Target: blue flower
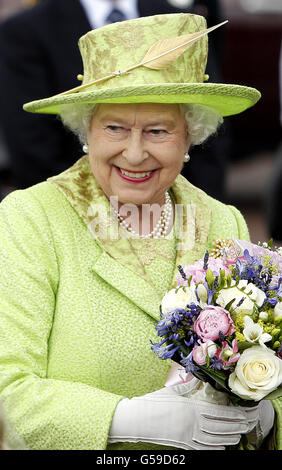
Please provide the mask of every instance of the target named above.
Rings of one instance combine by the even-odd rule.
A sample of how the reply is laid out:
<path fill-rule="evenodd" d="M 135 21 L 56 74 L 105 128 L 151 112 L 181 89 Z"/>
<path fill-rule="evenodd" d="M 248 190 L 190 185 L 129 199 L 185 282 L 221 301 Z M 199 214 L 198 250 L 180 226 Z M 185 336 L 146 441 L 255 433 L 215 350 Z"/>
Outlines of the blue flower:
<path fill-rule="evenodd" d="M 198 306 L 193 303 L 189 304 L 186 309 L 180 309 L 178 308 L 166 314 L 165 315 L 161 313 L 161 320 L 157 323 L 156 328 L 158 332 L 158 336 L 168 336 L 172 334 L 179 334 L 179 330 L 185 331 L 190 328 L 195 319 L 195 317 L 199 314 L 201 310 Z"/>
<path fill-rule="evenodd" d="M 150 343 L 152 344 L 151 348 L 153 352 L 161 358 L 164 359 L 172 358 L 180 348 L 182 343 L 182 349 L 186 346 L 188 351 L 197 343 L 198 337 L 192 330 L 191 327 L 201 310 L 201 308 L 193 303 L 190 303 L 186 309 L 176 309 L 164 315 L 161 312 L 161 320 L 156 324 L 157 335 L 163 338 L 159 343 Z"/>
<path fill-rule="evenodd" d="M 264 305 L 268 303 L 269 305 L 270 303 L 270 306 L 274 308 L 277 303 L 278 303 L 278 299 L 275 297 L 267 297 L 267 298 L 263 306 L 264 308 Z"/>
<path fill-rule="evenodd" d="M 207 250 L 204 257 L 204 260 L 203 269 L 207 271 L 208 269 L 208 267 L 209 253 Z"/>
<path fill-rule="evenodd" d="M 185 367 L 185 371 L 188 373 L 189 372 L 196 372 L 198 369 L 198 367 L 194 364 L 192 356 L 193 352 L 191 351 L 187 357 L 184 357 L 182 353 L 181 354 L 182 359 L 181 359 L 180 363 Z"/>
<path fill-rule="evenodd" d="M 152 347 L 151 345 L 151 350 L 159 357 L 162 359 L 171 359 L 178 350 L 180 347 L 180 345 L 175 346 L 174 344 L 170 344 L 166 346 L 162 346 L 167 340 L 166 338 L 159 343 L 154 343 L 151 341 Z"/>
<path fill-rule="evenodd" d="M 166 314 L 165 315 L 161 313 L 161 320 L 157 323 L 156 327 L 159 336 L 163 336 L 169 333 L 174 330 L 177 325 L 182 321 L 186 314 L 186 310 L 182 309 L 176 309 Z"/>
<path fill-rule="evenodd" d="M 209 305 L 213 305 L 213 301 L 214 291 L 207 286 L 206 285 L 207 295 L 207 304 Z"/>
<path fill-rule="evenodd" d="M 181 265 L 178 265 L 178 270 L 182 278 L 186 281 L 188 281 L 188 280 L 184 271 Z"/>
<path fill-rule="evenodd" d="M 210 368 L 217 370 L 221 370 L 223 367 L 222 361 L 218 358 L 215 357 L 211 358 L 210 359 Z"/>
<path fill-rule="evenodd" d="M 280 277 L 278 281 L 278 282 L 277 286 L 271 287 L 268 290 L 267 296 L 268 295 L 272 297 L 272 298 L 275 297 L 277 298 L 277 302 L 278 300 L 279 302 L 282 297 L 282 277 Z"/>
<path fill-rule="evenodd" d="M 270 289 L 272 292 L 274 288 L 270 288 L 270 284 L 272 280 L 272 275 L 273 275 L 271 267 L 265 267 L 260 258 L 255 256 L 251 256 L 247 249 L 244 252 L 244 259 L 242 260 L 238 259 L 235 266 L 234 270 L 233 277 L 242 280 L 247 280 L 255 285 L 264 292 L 268 298 L 273 298 L 273 292 L 269 294 Z M 268 299 L 264 302 L 264 306 L 267 303 Z M 273 305 L 273 301 L 271 301 L 271 305 Z"/>
<path fill-rule="evenodd" d="M 198 340 L 200 339 L 198 335 L 191 330 L 189 330 L 186 335 L 186 336 L 184 340 L 184 344 L 190 349 L 190 348 L 196 346 L 194 345 L 198 345 Z"/>
<path fill-rule="evenodd" d="M 276 289 L 277 291 L 277 295 L 281 297 L 282 297 L 282 277 L 280 277 L 278 283 L 278 285 Z"/>

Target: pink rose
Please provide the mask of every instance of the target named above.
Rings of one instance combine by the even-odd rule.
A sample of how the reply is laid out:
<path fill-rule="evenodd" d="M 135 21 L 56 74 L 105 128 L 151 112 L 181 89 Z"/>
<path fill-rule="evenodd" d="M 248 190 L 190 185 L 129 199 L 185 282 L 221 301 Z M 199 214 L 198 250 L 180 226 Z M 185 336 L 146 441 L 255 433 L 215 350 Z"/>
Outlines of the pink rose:
<path fill-rule="evenodd" d="M 235 332 L 236 330 L 235 326 L 232 320 L 228 311 L 221 307 L 209 305 L 202 310 L 195 322 L 193 326 L 194 332 L 200 337 L 203 342 L 210 340 L 214 341 L 219 338 L 219 332 L 221 331 L 224 336 L 228 336 Z"/>

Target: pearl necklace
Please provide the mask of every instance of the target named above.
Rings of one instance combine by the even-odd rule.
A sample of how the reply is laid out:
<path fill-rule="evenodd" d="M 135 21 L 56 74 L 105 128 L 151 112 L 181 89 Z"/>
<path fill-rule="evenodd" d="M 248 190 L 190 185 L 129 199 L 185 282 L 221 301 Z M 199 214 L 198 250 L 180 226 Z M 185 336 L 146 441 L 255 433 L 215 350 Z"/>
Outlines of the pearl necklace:
<path fill-rule="evenodd" d="M 124 229 L 130 232 L 135 235 L 137 235 L 142 238 L 161 238 L 166 236 L 169 226 L 171 218 L 172 212 L 172 204 L 170 196 L 168 192 L 166 192 L 165 197 L 165 203 L 164 208 L 162 211 L 159 219 L 153 230 L 148 234 L 144 235 L 140 235 L 139 233 L 132 229 L 130 225 L 126 221 L 123 216 L 120 215 L 118 211 L 113 207 L 112 207 L 118 219 L 120 226 Z"/>

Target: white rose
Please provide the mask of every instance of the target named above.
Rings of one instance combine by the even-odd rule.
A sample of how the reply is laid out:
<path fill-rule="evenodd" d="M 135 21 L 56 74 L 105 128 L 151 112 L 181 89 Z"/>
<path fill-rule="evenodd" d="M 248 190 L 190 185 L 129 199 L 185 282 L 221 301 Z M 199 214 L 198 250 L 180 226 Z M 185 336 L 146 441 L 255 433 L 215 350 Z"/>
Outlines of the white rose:
<path fill-rule="evenodd" d="M 176 289 L 173 289 L 166 293 L 162 300 L 161 308 L 163 314 L 166 314 L 173 310 L 177 308 L 185 308 L 188 304 L 192 303 L 199 304 L 195 292 L 195 285 L 192 281 L 190 287 L 186 286 L 182 286 Z"/>
<path fill-rule="evenodd" d="M 229 385 L 233 393 L 244 399 L 258 401 L 262 399 L 267 395 L 278 388 L 281 384 L 282 380 L 282 360 L 275 355 L 275 352 L 267 348 L 260 346 L 254 346 L 243 351 L 236 365 L 235 371 L 229 376 Z"/>
<path fill-rule="evenodd" d="M 282 319 L 282 302 L 279 302 L 275 305 L 274 310 L 274 318 L 278 319 L 279 318 L 281 317 Z"/>
<path fill-rule="evenodd" d="M 266 297 L 265 293 L 261 289 L 257 288 L 254 284 L 250 283 L 246 280 L 240 280 L 238 285 L 233 287 L 222 289 L 219 294 L 217 300 L 217 304 L 224 308 L 231 300 L 235 299 L 232 305 L 232 309 L 237 313 L 240 311 L 246 314 L 250 314 L 253 312 L 254 304 L 260 307 L 263 303 Z M 239 301 L 244 298 L 241 304 L 238 306 Z M 243 288 L 245 290 L 239 290 Z M 232 283 L 235 284 L 235 282 Z"/>

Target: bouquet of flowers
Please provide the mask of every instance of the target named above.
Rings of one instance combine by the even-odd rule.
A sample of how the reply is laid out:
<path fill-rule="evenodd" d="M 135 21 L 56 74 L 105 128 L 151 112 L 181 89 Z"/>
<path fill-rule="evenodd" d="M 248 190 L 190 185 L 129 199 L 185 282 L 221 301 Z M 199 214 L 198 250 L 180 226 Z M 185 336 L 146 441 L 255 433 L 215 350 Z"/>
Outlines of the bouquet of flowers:
<path fill-rule="evenodd" d="M 152 350 L 162 359 L 171 359 L 184 367 L 187 373 L 191 373 L 203 382 L 207 382 L 216 389 L 225 392 L 234 405 L 253 406 L 263 399 L 273 399 L 282 396 L 282 258 L 281 248 L 272 251 L 271 242 L 258 245 L 239 240 L 217 240 L 215 249 L 205 255 L 204 259 L 190 265 L 178 266 L 179 274 L 177 278 L 177 287 L 164 296 L 161 306 L 161 318 L 156 327 L 160 342 L 152 344 Z"/>

